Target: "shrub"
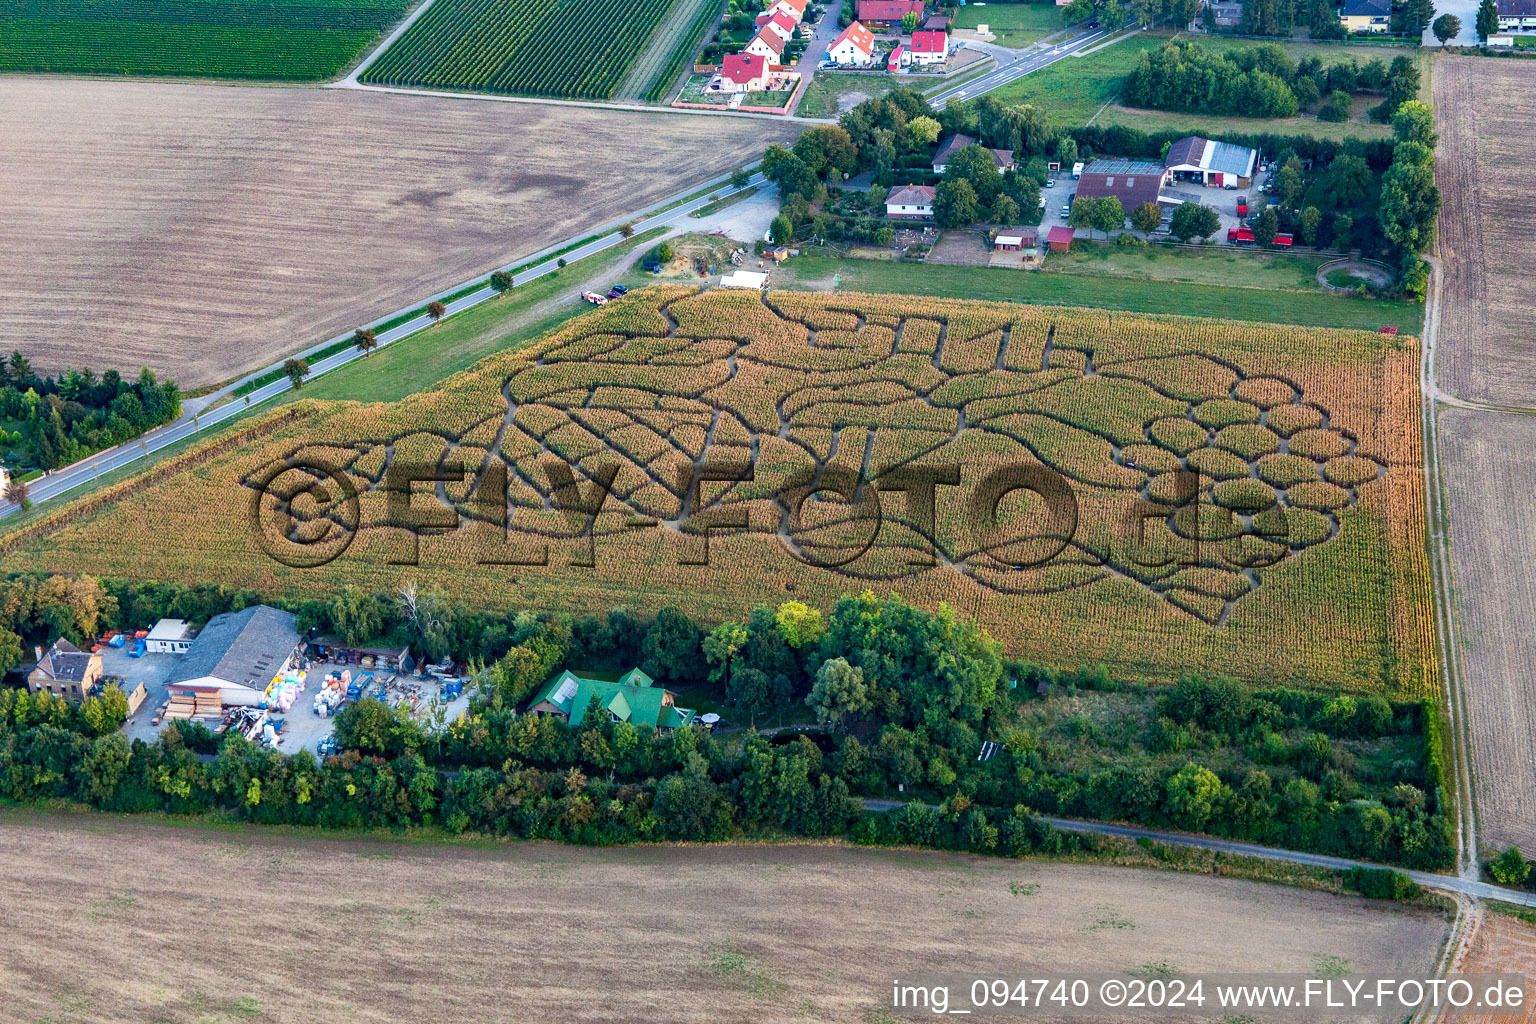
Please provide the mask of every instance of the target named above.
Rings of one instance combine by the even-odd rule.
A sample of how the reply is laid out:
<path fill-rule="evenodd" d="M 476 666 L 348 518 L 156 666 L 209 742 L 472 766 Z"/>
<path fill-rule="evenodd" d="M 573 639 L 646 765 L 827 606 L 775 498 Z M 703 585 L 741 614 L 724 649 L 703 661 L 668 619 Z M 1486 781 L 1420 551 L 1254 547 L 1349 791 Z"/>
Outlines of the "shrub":
<path fill-rule="evenodd" d="M 1402 872 L 1384 868 L 1367 868 L 1358 866 L 1348 870 L 1343 877 L 1344 887 L 1371 899 L 1394 900 L 1404 900 L 1416 898 L 1421 888 Z"/>

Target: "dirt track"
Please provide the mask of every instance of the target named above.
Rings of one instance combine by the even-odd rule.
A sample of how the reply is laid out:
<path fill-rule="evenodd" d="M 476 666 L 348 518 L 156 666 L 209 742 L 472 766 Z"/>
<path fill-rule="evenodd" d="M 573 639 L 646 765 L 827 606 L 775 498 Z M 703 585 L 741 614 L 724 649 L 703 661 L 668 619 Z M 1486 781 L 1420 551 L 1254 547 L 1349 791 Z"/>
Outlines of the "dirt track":
<path fill-rule="evenodd" d="M 95 816 L 63 817 L 12 811 L 0 815 L 0 856 L 8 866 L 0 883 L 0 994 L 9 1020 L 82 1021 L 433 1022 L 651 1021 L 686 1022 L 869 1021 L 895 973 L 984 970 L 1131 971 L 1158 964 L 1177 970 L 1305 971 L 1341 961 L 1350 973 L 1429 970 L 1448 929 L 1441 915 L 1273 885 L 1132 869 L 817 846 L 588 849 L 529 843 L 467 847 L 331 841 L 259 831 L 219 832 Z"/>
<path fill-rule="evenodd" d="M 185 388 L 219 381 L 638 207 L 758 156 L 768 142 L 793 139 L 799 127 L 762 120 L 633 113 L 345 91 L 11 78 L 0 91 L 0 197 L 0 352 L 20 348 L 46 373 L 67 364 L 170 371 Z"/>
<path fill-rule="evenodd" d="M 1536 250 L 1536 207 L 1530 200 L 1529 146 L 1531 125 L 1536 122 L 1536 65 L 1522 60 L 1493 60 L 1475 57 L 1438 57 L 1433 63 L 1433 91 L 1441 140 L 1436 153 L 1436 174 L 1444 206 L 1439 220 L 1438 249 L 1445 273 L 1440 352 L 1440 385 L 1463 399 L 1536 407 L 1536 300 L 1529 281 L 1533 254 Z"/>
<path fill-rule="evenodd" d="M 1536 490 L 1536 417 L 1444 408 L 1440 412 L 1441 471 L 1447 485 L 1457 615 L 1460 619 L 1480 841 L 1486 849 L 1501 849 L 1513 842 L 1528 851 L 1536 850 L 1536 683 L 1530 669 L 1536 658 L 1536 515 L 1530 497 Z"/>

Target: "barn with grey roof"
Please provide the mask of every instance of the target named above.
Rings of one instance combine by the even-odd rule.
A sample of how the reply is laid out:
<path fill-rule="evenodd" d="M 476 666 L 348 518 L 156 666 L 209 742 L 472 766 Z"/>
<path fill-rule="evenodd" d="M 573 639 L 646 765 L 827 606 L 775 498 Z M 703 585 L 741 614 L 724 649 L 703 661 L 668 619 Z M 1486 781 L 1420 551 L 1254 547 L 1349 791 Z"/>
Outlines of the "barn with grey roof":
<path fill-rule="evenodd" d="M 1250 148 L 1191 135 L 1175 142 L 1170 147 L 1164 161 L 1163 167 L 1173 180 L 1198 180 L 1207 185 L 1250 187 L 1257 161 L 1257 152 Z"/>

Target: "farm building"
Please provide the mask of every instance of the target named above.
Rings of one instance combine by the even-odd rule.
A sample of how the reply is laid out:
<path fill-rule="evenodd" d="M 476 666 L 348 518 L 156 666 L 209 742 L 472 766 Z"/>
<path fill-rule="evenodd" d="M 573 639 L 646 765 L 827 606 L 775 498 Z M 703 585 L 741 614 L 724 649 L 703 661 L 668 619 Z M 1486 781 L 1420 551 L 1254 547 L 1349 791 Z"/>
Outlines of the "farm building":
<path fill-rule="evenodd" d="M 784 39 L 768 29 L 762 29 L 754 36 L 743 49 L 743 55 L 756 55 L 762 57 L 771 64 L 778 64 L 781 60 L 781 55 L 785 45 Z"/>
<path fill-rule="evenodd" d="M 759 54 L 728 55 L 723 58 L 721 66 L 721 86 L 724 91 L 737 92 L 749 92 L 762 91 L 767 87 L 768 79 L 767 60 Z"/>
<path fill-rule="evenodd" d="M 912 33 L 912 63 L 919 65 L 930 65 L 944 62 L 948 55 L 948 36 L 946 32 L 920 30 Z"/>
<path fill-rule="evenodd" d="M 969 146 L 978 144 L 978 140 L 970 136 L 958 133 L 951 136 L 943 142 L 933 158 L 932 168 L 935 174 L 945 174 L 950 158 L 959 151 Z M 1001 173 L 1015 168 L 1016 164 L 1013 154 L 1007 150 L 989 149 Z"/>
<path fill-rule="evenodd" d="M 166 681 L 172 695 L 188 693 L 207 699 L 215 697 L 224 705 L 256 704 L 260 702 L 273 678 L 293 665 L 299 650 L 300 641 L 293 614 L 260 604 L 237 612 L 214 616 L 202 630 Z"/>
<path fill-rule="evenodd" d="M 27 675 L 28 688 L 33 694 L 46 693 L 79 702 L 102 678 L 102 660 L 100 654 L 84 652 L 61 636 L 45 653 L 39 648 L 37 652 L 37 663 Z"/>
<path fill-rule="evenodd" d="M 345 643 L 343 639 L 333 636 L 324 636 L 308 641 L 309 659 L 343 665 L 354 664 L 367 668 L 376 668 L 399 672 L 410 672 L 416 665 L 408 647 L 402 647 Z"/>
<path fill-rule="evenodd" d="M 528 708 L 530 714 L 558 716 L 572 726 L 581 725 L 594 698 L 618 722 L 626 722 L 639 727 L 650 727 L 665 732 L 690 724 L 695 718 L 693 710 L 676 707 L 673 693 L 654 685 L 654 680 L 638 668 L 633 668 L 616 682 L 580 677 L 567 670 L 552 679 L 532 700 Z"/>
<path fill-rule="evenodd" d="M 782 41 L 786 43 L 794 36 L 798 23 L 789 14 L 782 12 L 776 12 L 771 15 L 767 16 L 758 27 L 760 31 L 767 31 L 779 36 Z"/>
<path fill-rule="evenodd" d="M 1077 199 L 1117 196 L 1127 214 L 1143 203 L 1164 201 L 1161 193 L 1164 171 L 1162 166 L 1151 162 L 1097 160 L 1088 165 L 1080 177 L 1076 194 Z"/>
<path fill-rule="evenodd" d="M 776 1 L 767 7 L 765 14 L 770 15 L 781 12 L 788 14 L 796 23 L 802 22 L 807 6 L 807 0 L 775 0 Z"/>
<path fill-rule="evenodd" d="M 1498 27 L 1500 32 L 1518 33 L 1522 31 L 1536 31 L 1536 0 L 1497 0 Z"/>
<path fill-rule="evenodd" d="M 994 240 L 994 249 L 1006 252 L 1016 252 L 1035 247 L 1038 243 L 1038 228 L 1030 226 L 1000 229 Z"/>
<path fill-rule="evenodd" d="M 924 17 L 925 7 L 923 0 L 859 0 L 857 7 L 857 20 L 872 27 L 887 28 L 900 25 L 904 16 L 908 13 L 915 13 L 920 21 Z"/>
<path fill-rule="evenodd" d="M 874 47 L 873 35 L 860 21 L 854 21 L 836 38 L 827 53 L 827 58 L 838 65 L 851 66 L 866 65 L 871 61 Z"/>
<path fill-rule="evenodd" d="M 1058 225 L 1051 228 L 1047 234 L 1046 239 L 1051 251 L 1063 253 L 1068 252 L 1075 232 L 1071 227 Z"/>
<path fill-rule="evenodd" d="M 1392 6 L 1391 0 L 1346 0 L 1339 14 L 1340 21 L 1348 32 L 1355 33 L 1380 33 L 1389 31 Z"/>
<path fill-rule="evenodd" d="M 189 650 L 197 631 L 184 620 L 180 619 L 161 618 L 150 631 L 145 641 L 147 653 L 161 653 L 184 654 Z"/>
<path fill-rule="evenodd" d="M 1258 153 L 1253 149 L 1228 143 L 1211 141 L 1197 136 L 1189 136 L 1174 142 L 1165 157 L 1163 168 L 1171 181 L 1200 179 L 1203 184 L 1220 186 L 1247 187 L 1251 186 Z"/>
<path fill-rule="evenodd" d="M 933 213 L 933 205 L 936 189 L 932 186 L 903 185 L 893 189 L 886 197 L 886 213 L 888 217 L 906 219 L 922 219 L 931 218 Z"/>

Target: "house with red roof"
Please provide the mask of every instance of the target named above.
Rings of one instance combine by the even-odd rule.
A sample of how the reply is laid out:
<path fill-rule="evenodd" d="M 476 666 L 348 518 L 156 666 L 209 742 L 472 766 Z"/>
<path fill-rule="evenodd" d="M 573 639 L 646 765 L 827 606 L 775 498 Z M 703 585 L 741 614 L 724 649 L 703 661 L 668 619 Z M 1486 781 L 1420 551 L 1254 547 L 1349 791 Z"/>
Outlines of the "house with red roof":
<path fill-rule="evenodd" d="M 768 6 L 765 13 L 771 16 L 776 13 L 781 12 L 788 14 L 797 24 L 803 20 L 808 0 L 775 0 L 775 2 Z"/>
<path fill-rule="evenodd" d="M 740 93 L 761 91 L 767 88 L 768 78 L 767 60 L 759 54 L 736 54 L 724 56 L 721 66 L 721 82 L 723 91 Z"/>
<path fill-rule="evenodd" d="M 827 53 L 828 59 L 839 65 L 848 66 L 860 66 L 870 64 L 874 49 L 874 34 L 859 21 L 854 21 L 836 38 Z"/>
<path fill-rule="evenodd" d="M 947 60 L 949 37 L 946 31 L 928 31 L 921 30 L 913 32 L 911 45 L 912 63 L 918 65 L 929 65 L 941 63 Z"/>
<path fill-rule="evenodd" d="M 781 64 L 781 56 L 785 46 L 785 40 L 774 32 L 765 28 L 759 31 L 748 43 L 743 49 L 743 54 L 749 54 L 761 56 L 771 64 Z"/>
<path fill-rule="evenodd" d="M 923 0 L 859 0 L 857 7 L 857 20 L 872 27 L 885 28 L 900 26 L 905 13 L 914 13 L 920 21 L 924 17 L 925 7 Z"/>
<path fill-rule="evenodd" d="M 791 16 L 779 10 L 768 16 L 758 26 L 759 32 L 768 31 L 777 35 L 786 43 L 793 38 L 798 24 Z"/>

